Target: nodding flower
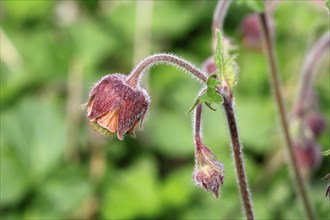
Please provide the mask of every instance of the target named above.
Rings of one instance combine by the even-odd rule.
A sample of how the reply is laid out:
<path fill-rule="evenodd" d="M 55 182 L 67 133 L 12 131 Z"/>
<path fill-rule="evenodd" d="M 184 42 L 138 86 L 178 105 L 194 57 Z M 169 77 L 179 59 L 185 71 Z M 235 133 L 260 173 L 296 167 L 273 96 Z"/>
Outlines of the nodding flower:
<path fill-rule="evenodd" d="M 222 164 L 217 160 L 216 159 L 215 155 L 212 153 L 210 149 L 203 145 L 196 147 L 196 151 L 195 168 L 193 174 L 193 180 L 196 184 L 202 188 L 203 188 L 208 191 L 212 191 L 217 198 L 219 197 L 219 188 L 224 182 L 224 168 Z"/>
<path fill-rule="evenodd" d="M 125 132 L 135 137 L 134 131 L 138 124 L 142 127 L 142 123 L 150 104 L 150 98 L 146 90 L 140 87 L 134 88 L 127 83 L 127 77 L 122 74 L 109 74 L 101 79 L 92 89 L 89 95 L 89 99 L 86 105 L 87 107 L 87 116 L 90 121 L 98 127 L 105 129 L 109 133 L 116 133 L 119 139 L 123 140 Z"/>

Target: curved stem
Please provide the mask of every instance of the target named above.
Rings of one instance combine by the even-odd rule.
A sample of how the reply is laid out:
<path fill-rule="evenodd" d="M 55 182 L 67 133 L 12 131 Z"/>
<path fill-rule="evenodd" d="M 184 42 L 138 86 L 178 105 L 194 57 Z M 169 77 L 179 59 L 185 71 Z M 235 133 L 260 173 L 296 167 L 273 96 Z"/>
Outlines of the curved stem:
<path fill-rule="evenodd" d="M 278 71 L 274 53 L 273 43 L 270 32 L 267 17 L 265 13 L 259 15 L 261 21 L 261 25 L 265 42 L 265 47 L 270 68 L 270 73 L 271 85 L 273 89 L 279 113 L 282 130 L 285 140 L 290 162 L 289 164 L 292 171 L 294 175 L 293 180 L 297 187 L 298 193 L 301 197 L 303 202 L 304 208 L 309 219 L 315 219 L 315 217 L 313 209 L 308 198 L 304 183 L 295 156 L 291 136 L 289 132 L 289 128 L 287 120 L 285 106 L 282 95 L 280 82 L 278 76 Z"/>
<path fill-rule="evenodd" d="M 216 44 L 216 30 L 218 29 L 222 32 L 223 32 L 223 28 L 224 20 L 228 10 L 231 0 L 219 0 L 213 15 L 212 32 L 212 48 L 213 52 L 215 52 Z"/>
<path fill-rule="evenodd" d="M 313 45 L 311 49 L 308 53 L 305 59 L 301 74 L 300 86 L 299 87 L 298 94 L 294 109 L 294 112 L 299 115 L 303 113 L 304 109 L 305 98 L 307 95 L 308 91 L 312 86 L 313 79 L 315 75 L 317 72 L 317 68 L 322 56 L 323 56 L 325 52 L 329 50 L 330 44 L 330 31 L 328 31 L 320 37 L 320 39 Z"/>
<path fill-rule="evenodd" d="M 223 97 L 224 99 L 223 104 L 225 111 L 226 115 L 231 138 L 233 155 L 235 162 L 236 170 L 236 174 L 242 203 L 244 208 L 245 214 L 247 219 L 254 219 L 254 215 L 252 207 L 252 201 L 251 201 L 249 189 L 245 170 L 243 158 L 242 148 L 239 137 L 236 121 L 234 108 L 234 104 L 233 100 L 227 97 Z"/>
<path fill-rule="evenodd" d="M 198 148 L 202 145 L 201 136 L 201 119 L 202 105 L 200 102 L 196 107 L 194 113 L 194 139 L 196 148 Z"/>
<path fill-rule="evenodd" d="M 201 132 L 201 124 L 202 104 L 200 103 L 198 103 L 194 111 L 194 138 L 196 155 L 200 154 L 203 155 L 203 160 L 205 160 L 209 162 L 210 164 L 214 163 L 207 157 L 209 156 L 205 155 L 205 151 L 209 154 L 210 154 L 214 155 L 211 150 L 202 143 Z"/>
<path fill-rule="evenodd" d="M 219 0 L 215 10 L 214 13 L 213 18 L 212 29 L 214 37 L 215 35 L 215 30 L 218 29 L 222 32 L 223 31 L 223 27 L 224 19 L 226 15 L 228 8 L 231 2 L 231 0 Z"/>
<path fill-rule="evenodd" d="M 208 77 L 206 73 L 203 72 L 187 61 L 186 61 L 182 59 L 177 56 L 169 54 L 156 54 L 146 58 L 142 61 L 133 69 L 128 77 L 127 82 L 128 84 L 134 88 L 136 87 L 137 83 L 140 79 L 141 78 L 144 71 L 157 64 L 166 64 L 175 66 L 185 71 L 186 72 L 193 74 L 196 78 L 202 82 L 206 82 Z"/>

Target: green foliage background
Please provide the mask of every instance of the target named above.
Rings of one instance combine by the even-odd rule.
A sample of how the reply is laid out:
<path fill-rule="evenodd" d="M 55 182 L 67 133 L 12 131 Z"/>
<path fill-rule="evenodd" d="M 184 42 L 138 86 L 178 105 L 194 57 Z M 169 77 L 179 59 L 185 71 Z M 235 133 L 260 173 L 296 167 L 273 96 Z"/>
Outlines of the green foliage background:
<path fill-rule="evenodd" d="M 152 3 L 152 20 L 150 29 L 137 28 L 136 24 L 144 20 L 149 9 L 143 7 L 144 1 L 7 1 L 1 1 L 1 62 L 1 156 L 0 203 L 1 219 L 66 219 L 70 218 L 87 219 L 233 219 L 242 217 L 224 114 L 220 106 L 216 112 L 206 109 L 203 115 L 203 130 L 205 142 L 218 156 L 225 166 L 225 182 L 218 200 L 212 195 L 198 188 L 190 181 L 194 164 L 191 116 L 186 114 L 201 86 L 187 75 L 172 67 L 158 66 L 150 70 L 143 83 L 151 94 L 152 104 L 142 132 L 137 132 L 137 139 L 127 137 L 121 142 L 114 137 L 104 138 L 92 130 L 80 106 L 87 101 L 89 88 L 105 74 L 118 72 L 128 74 L 135 62 L 133 56 L 138 45 L 150 44 L 150 50 L 137 55 L 138 59 L 157 52 L 167 52 L 174 53 L 200 66 L 211 53 L 211 24 L 216 1 L 157 1 Z M 235 92 L 238 124 L 245 153 L 245 160 L 257 219 L 281 219 L 304 218 L 304 213 L 289 178 L 274 104 L 268 81 L 268 70 L 264 53 L 241 46 L 242 35 L 241 20 L 252 11 L 236 1 L 230 8 L 225 23 L 225 32 L 237 46 L 238 62 L 241 70 Z M 273 13 L 276 32 L 277 53 L 287 106 L 291 108 L 296 94 L 300 71 L 307 51 L 315 40 L 329 28 L 329 15 L 322 4 L 318 5 L 307 1 L 286 1 Z M 330 200 L 324 197 L 327 183 L 320 180 L 329 170 L 329 158 L 324 158 L 321 165 L 307 181 L 310 196 L 319 218 L 330 218 Z M 327 119 L 327 130 L 317 141 L 325 151 L 329 145 L 330 92 L 329 83 L 329 54 L 322 61 L 315 83 L 321 111 Z M 137 3 L 142 8 L 141 17 L 136 16 Z M 134 40 L 137 34 L 142 42 Z"/>

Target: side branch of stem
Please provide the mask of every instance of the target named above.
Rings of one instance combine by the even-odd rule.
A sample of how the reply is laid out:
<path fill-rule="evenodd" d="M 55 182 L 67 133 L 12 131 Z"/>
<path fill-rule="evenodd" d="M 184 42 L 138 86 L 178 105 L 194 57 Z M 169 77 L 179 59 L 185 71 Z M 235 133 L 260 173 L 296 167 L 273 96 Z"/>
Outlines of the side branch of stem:
<path fill-rule="evenodd" d="M 294 109 L 295 113 L 299 115 L 303 113 L 302 112 L 304 108 L 304 100 L 307 95 L 308 92 L 312 85 L 313 80 L 315 73 L 316 73 L 319 62 L 326 51 L 329 51 L 330 43 L 330 31 L 328 31 L 320 37 L 317 42 L 313 45 L 311 49 L 308 53 L 305 59 L 301 74 L 301 80 L 299 86 L 298 94 Z"/>
<path fill-rule="evenodd" d="M 292 140 L 291 136 L 289 132 L 289 128 L 287 120 L 286 111 L 281 91 L 281 87 L 278 75 L 278 71 L 275 57 L 274 52 L 274 48 L 272 39 L 270 33 L 267 17 L 266 13 L 260 13 L 261 26 L 263 31 L 263 35 L 265 40 L 265 45 L 266 53 L 270 67 L 270 74 L 271 84 L 275 97 L 276 102 L 278 109 L 280 120 L 280 122 L 285 141 L 285 145 L 289 156 L 289 162 L 290 168 L 293 173 L 292 177 L 297 189 L 298 194 L 301 196 L 304 208 L 309 219 L 316 219 L 306 191 L 304 182 L 297 163 L 294 152 Z"/>

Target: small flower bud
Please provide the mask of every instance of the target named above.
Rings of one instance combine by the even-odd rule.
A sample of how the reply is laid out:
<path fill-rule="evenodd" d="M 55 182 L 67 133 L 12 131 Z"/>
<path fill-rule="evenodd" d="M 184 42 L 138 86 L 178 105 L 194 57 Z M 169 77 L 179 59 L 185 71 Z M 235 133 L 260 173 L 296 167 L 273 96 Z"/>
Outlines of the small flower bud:
<path fill-rule="evenodd" d="M 319 113 L 315 111 L 310 111 L 306 116 L 306 120 L 307 124 L 313 133 L 315 137 L 318 137 L 324 131 L 326 127 L 326 123 L 324 117 Z"/>
<path fill-rule="evenodd" d="M 214 62 L 214 57 L 212 56 L 210 57 L 204 61 L 202 65 L 202 69 L 207 73 L 210 74 L 215 73 L 217 72 L 217 68 Z"/>
<path fill-rule="evenodd" d="M 303 176 L 307 177 L 308 176 L 320 166 L 322 160 L 321 153 L 320 155 L 321 150 L 320 148 L 315 142 L 311 141 L 307 141 L 303 142 L 299 142 L 301 143 L 295 142 L 294 145 L 294 152 L 297 159 L 297 162 L 302 172 Z"/>
<path fill-rule="evenodd" d="M 146 91 L 142 88 L 133 88 L 126 83 L 126 76 L 121 74 L 112 74 L 104 77 L 92 88 L 87 105 L 87 116 L 90 121 L 100 127 L 112 133 L 117 133 L 118 139 L 123 140 L 124 133 L 127 133 L 134 136 L 134 130 L 140 121 L 140 125 L 142 128 L 142 123 L 150 103 L 150 98 Z"/>
<path fill-rule="evenodd" d="M 262 31 L 259 19 L 258 14 L 254 13 L 246 16 L 244 18 L 241 25 L 242 37 L 242 42 L 243 46 L 248 47 L 246 48 L 252 49 L 257 51 L 261 51 L 263 46 L 261 45 L 263 44 L 262 39 Z M 272 36 L 274 36 L 274 22 L 271 20 L 269 20 L 270 30 Z"/>
<path fill-rule="evenodd" d="M 222 164 L 218 161 L 215 158 L 215 156 L 206 146 L 202 145 L 196 148 L 196 156 L 195 167 L 193 175 L 193 180 L 196 184 L 202 188 L 203 188 L 208 191 L 212 191 L 216 197 L 217 199 L 219 196 L 219 188 L 224 182 L 224 168 Z"/>

